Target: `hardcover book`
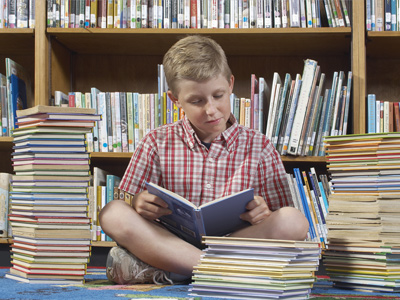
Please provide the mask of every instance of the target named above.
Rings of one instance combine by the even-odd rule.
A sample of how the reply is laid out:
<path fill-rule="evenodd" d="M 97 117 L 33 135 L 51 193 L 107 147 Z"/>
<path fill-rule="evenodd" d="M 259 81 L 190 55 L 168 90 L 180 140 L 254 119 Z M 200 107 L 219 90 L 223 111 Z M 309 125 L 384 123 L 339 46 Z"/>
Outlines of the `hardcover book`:
<path fill-rule="evenodd" d="M 173 231 L 185 237 L 187 241 L 194 245 L 201 246 L 201 240 L 203 235 L 214 236 L 221 236 L 235 231 L 249 224 L 240 218 L 241 214 L 247 211 L 246 206 L 250 201 L 254 199 L 254 189 L 249 189 L 224 197 L 215 200 L 197 207 L 186 199 L 177 194 L 163 188 L 153 183 L 147 183 L 147 188 L 150 193 L 159 197 L 165 201 L 173 214 L 162 216 L 159 221 Z"/>

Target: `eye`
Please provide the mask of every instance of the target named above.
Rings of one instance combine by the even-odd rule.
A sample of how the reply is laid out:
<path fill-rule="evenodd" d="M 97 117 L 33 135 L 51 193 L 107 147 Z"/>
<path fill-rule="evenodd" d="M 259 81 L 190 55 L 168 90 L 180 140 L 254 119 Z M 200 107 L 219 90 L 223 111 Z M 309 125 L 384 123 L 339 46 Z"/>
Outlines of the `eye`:
<path fill-rule="evenodd" d="M 213 96 L 215 97 L 213 98 L 219 99 L 223 97 L 223 94 L 218 94 Z"/>
<path fill-rule="evenodd" d="M 194 105 L 199 104 L 200 104 L 202 100 L 200 99 L 196 99 L 189 102 Z"/>

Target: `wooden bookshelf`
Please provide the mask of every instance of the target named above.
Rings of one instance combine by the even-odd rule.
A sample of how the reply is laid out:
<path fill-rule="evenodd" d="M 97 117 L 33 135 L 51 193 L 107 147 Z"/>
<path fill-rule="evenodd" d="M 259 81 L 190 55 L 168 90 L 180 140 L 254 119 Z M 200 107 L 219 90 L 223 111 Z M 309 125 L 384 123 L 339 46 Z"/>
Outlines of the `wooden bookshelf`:
<path fill-rule="evenodd" d="M 190 34 L 198 34 L 210 36 L 218 42 L 224 49 L 235 78 L 234 92 L 240 97 L 250 96 L 250 75 L 264 76 L 267 82 L 271 84 L 273 72 L 297 74 L 302 72 L 305 58 L 316 59 L 327 77 L 326 85 L 331 84 L 333 71 L 353 71 L 352 100 L 352 109 L 350 119 L 350 133 L 365 133 L 365 98 L 367 91 L 392 99 L 400 93 L 396 71 L 400 66 L 400 32 L 365 32 L 365 4 L 363 0 L 352 1 L 352 28 L 306 28 L 240 29 L 104 29 L 94 28 L 86 29 L 78 28 L 74 29 L 46 28 L 46 1 L 36 0 L 36 29 L 0 29 L 0 72 L 5 73 L 4 58 L 11 57 L 24 66 L 34 79 L 35 100 L 28 105 L 49 105 L 49 100 L 56 90 L 66 91 L 89 91 L 92 86 L 104 91 L 134 91 L 142 93 L 157 92 L 157 64 L 162 63 L 162 56 L 170 46 L 182 36 Z M 100 167 L 122 176 L 132 153 L 91 153 L 91 165 Z M 326 170 L 325 157 L 301 157 L 283 156 L 282 159 L 287 169 L 298 167 L 307 169 L 315 165 L 320 171 Z M 0 137 L 0 172 L 12 172 L 11 161 L 12 138 Z M 106 247 L 114 244 L 108 242 L 95 242 L 93 246 Z"/>

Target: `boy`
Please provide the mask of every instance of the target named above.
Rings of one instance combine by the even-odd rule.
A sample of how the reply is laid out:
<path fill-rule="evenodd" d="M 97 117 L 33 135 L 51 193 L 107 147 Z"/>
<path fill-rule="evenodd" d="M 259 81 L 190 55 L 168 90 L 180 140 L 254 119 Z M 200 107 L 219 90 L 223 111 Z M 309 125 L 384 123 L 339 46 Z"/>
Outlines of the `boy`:
<path fill-rule="evenodd" d="M 186 37 L 178 41 L 164 56 L 163 64 L 169 89 L 168 96 L 178 107 L 184 109 L 185 115 L 183 120 L 157 128 L 145 136 L 134 153 L 119 187 L 134 196 L 130 206 L 123 201 L 113 201 L 106 205 L 100 213 L 100 223 L 103 230 L 118 243 L 119 247 L 112 248 L 107 259 L 107 275 L 110 280 L 120 284 L 154 282 L 158 283 L 177 282 L 191 278 L 193 267 L 198 264 L 202 251 L 170 232 L 156 221 L 160 216 L 171 213 L 166 203 L 156 196 L 149 194 L 145 187 L 145 181 L 153 182 L 184 197 L 196 205 L 252 187 L 256 196 L 247 206 L 248 211 L 239 217 L 249 222 L 249 226 L 232 233 L 231 236 L 301 240 L 305 239 L 308 228 L 308 222 L 302 213 L 294 208 L 281 159 L 265 135 L 238 124 L 230 110 L 230 97 L 234 84 L 234 78 L 228 65 L 224 51 L 216 42 L 208 38 L 196 35 Z"/>

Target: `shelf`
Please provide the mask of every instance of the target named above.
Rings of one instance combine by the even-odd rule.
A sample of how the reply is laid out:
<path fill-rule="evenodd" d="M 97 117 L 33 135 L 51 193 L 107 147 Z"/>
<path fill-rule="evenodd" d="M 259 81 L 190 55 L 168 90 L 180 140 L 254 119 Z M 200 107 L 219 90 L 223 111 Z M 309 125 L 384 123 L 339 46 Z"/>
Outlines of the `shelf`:
<path fill-rule="evenodd" d="M 93 241 L 92 244 L 92 246 L 97 247 L 112 247 L 116 246 L 116 243 L 114 242 L 98 241 Z"/>
<path fill-rule="evenodd" d="M 322 156 L 281 156 L 282 161 L 285 162 L 301 162 L 320 163 L 326 163 L 326 159 L 325 156 L 321 157 Z"/>
<path fill-rule="evenodd" d="M 11 137 L 0 137 L 0 151 L 7 151 L 7 152 L 11 151 L 11 149 L 13 145 L 13 138 Z"/>
<path fill-rule="evenodd" d="M 12 238 L 0 238 L 0 244 L 11 244 L 12 242 Z"/>
<path fill-rule="evenodd" d="M 341 28 L 294 28 L 266 29 L 262 28 L 252 29 L 122 29 L 78 28 L 74 29 L 48 28 L 47 33 L 73 52 L 81 54 L 149 55 L 162 55 L 169 49 L 171 45 L 184 35 L 197 34 L 207 35 L 216 40 L 224 49 L 227 55 L 252 55 L 293 56 L 293 46 L 297 47 L 295 53 L 299 56 L 324 54 L 326 56 L 340 56 L 344 54 L 350 54 L 351 38 L 351 27 Z"/>
<path fill-rule="evenodd" d="M 8 55 L 11 53 L 14 55 L 34 55 L 34 51 L 35 39 L 34 29 L 0 29 L 0 55 Z"/>
<path fill-rule="evenodd" d="M 395 58 L 398 59 L 400 50 L 400 31 L 386 31 L 378 32 L 372 31 L 367 33 L 366 43 L 367 51 L 367 58 L 374 57 L 389 59 Z"/>

